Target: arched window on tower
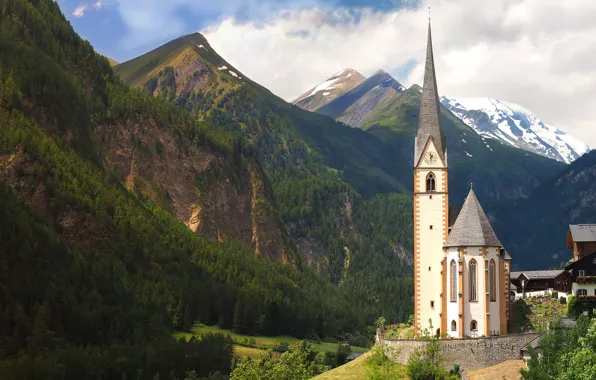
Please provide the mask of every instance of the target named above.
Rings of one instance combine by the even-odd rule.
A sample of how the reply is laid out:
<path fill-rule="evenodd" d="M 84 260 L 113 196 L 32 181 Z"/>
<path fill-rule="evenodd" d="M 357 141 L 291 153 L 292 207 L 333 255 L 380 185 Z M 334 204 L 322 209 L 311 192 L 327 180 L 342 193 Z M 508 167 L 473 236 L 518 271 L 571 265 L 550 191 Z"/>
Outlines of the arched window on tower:
<path fill-rule="evenodd" d="M 495 264 L 494 260 L 491 260 L 489 266 L 489 285 L 490 301 L 492 302 L 496 301 L 496 287 L 495 268 Z"/>
<path fill-rule="evenodd" d="M 450 265 L 451 269 L 451 301 L 456 303 L 457 299 L 457 288 L 458 272 L 457 263 L 453 260 L 452 260 Z"/>
<path fill-rule="evenodd" d="M 471 260 L 469 264 L 469 282 L 470 280 L 469 289 L 470 291 L 469 296 L 469 300 L 472 301 L 477 301 L 477 264 L 475 260 Z"/>
<path fill-rule="evenodd" d="M 457 325 L 455 320 L 452 320 L 451 325 L 451 331 L 456 331 L 457 329 Z"/>
<path fill-rule="evenodd" d="M 426 180 L 426 190 L 427 192 L 434 191 L 436 190 L 435 181 L 435 177 L 434 173 L 431 172 L 427 175 Z"/>

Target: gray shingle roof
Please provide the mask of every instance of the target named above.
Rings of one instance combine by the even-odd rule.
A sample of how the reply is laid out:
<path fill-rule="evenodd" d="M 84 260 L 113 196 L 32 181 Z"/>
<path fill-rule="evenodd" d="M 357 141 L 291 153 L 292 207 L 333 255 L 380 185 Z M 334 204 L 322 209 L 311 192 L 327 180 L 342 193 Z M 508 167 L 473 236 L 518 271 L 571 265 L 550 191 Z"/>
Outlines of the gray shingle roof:
<path fill-rule="evenodd" d="M 573 241 L 578 242 L 592 242 L 596 241 L 596 224 L 578 224 L 576 225 L 569 225 L 569 229 L 570 229 Z"/>
<path fill-rule="evenodd" d="M 510 279 L 517 279 L 522 274 L 526 276 L 529 280 L 548 279 L 552 279 L 556 277 L 566 270 L 544 270 L 540 271 L 528 271 L 510 272 Z"/>
<path fill-rule="evenodd" d="M 446 247 L 461 247 L 470 246 L 493 247 L 501 247 L 502 245 L 492 229 L 487 217 L 482 208 L 472 189 L 470 191 L 467 197 L 456 221 L 444 245 Z"/>
<path fill-rule="evenodd" d="M 442 132 L 439 113 L 440 105 L 437 88 L 433 54 L 430 21 L 429 23 L 427 49 L 424 78 L 420 111 L 418 133 L 416 137 L 414 161 L 414 165 L 417 165 L 429 138 L 432 138 L 440 156 L 444 161 L 446 147 L 445 138 Z"/>

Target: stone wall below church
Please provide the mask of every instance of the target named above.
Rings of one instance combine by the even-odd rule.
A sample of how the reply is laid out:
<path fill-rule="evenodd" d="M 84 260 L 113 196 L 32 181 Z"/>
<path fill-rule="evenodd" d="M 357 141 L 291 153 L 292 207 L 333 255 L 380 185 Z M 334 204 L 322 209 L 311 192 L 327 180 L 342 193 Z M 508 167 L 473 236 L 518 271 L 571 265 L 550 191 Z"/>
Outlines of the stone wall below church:
<path fill-rule="evenodd" d="M 539 333 L 524 333 L 480 338 L 448 339 L 443 339 L 439 341 L 440 346 L 439 350 L 444 359 L 444 365 L 448 370 L 455 364 L 459 364 L 462 369 L 471 370 L 489 367 L 508 360 L 521 360 L 521 350 L 531 342 L 539 337 Z M 406 364 L 411 354 L 417 349 L 424 349 L 429 342 L 422 340 L 403 340 L 383 339 L 378 332 L 377 337 L 377 344 L 383 344 L 387 356 L 399 363 Z"/>

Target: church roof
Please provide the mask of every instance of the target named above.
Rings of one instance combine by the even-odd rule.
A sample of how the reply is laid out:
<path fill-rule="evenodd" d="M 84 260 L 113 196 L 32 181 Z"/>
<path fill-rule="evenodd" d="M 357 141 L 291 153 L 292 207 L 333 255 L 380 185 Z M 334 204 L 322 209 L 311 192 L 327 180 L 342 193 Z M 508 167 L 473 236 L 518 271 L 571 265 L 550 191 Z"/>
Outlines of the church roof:
<path fill-rule="evenodd" d="M 426 56 L 424 78 L 420 110 L 418 133 L 416 138 L 414 164 L 416 166 L 423 152 L 429 138 L 432 138 L 440 156 L 444 161 L 446 147 L 445 138 L 442 132 L 440 121 L 440 105 L 437 87 L 432 46 L 431 27 L 429 21 L 428 34 L 427 51 Z"/>
<path fill-rule="evenodd" d="M 443 247 L 461 247 L 470 246 L 493 247 L 501 247 L 502 245 L 496 235 L 474 192 L 471 188 L 467 197 L 456 221 Z"/>

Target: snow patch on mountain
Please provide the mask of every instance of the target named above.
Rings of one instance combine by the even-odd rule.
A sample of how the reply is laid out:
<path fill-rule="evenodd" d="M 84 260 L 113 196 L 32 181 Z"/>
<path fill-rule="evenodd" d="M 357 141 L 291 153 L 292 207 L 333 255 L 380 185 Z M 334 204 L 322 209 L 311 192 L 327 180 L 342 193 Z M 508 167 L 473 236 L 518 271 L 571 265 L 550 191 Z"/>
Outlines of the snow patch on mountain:
<path fill-rule="evenodd" d="M 351 69 L 345 69 L 336 73 L 330 78 L 321 83 L 314 88 L 313 89 L 294 101 L 293 104 L 295 104 L 320 92 L 324 91 L 323 95 L 326 96 L 330 93 L 329 91 L 342 86 L 348 78 L 350 78 L 355 71 Z"/>
<path fill-rule="evenodd" d="M 545 124 L 530 111 L 516 104 L 491 98 L 456 98 L 442 96 L 441 103 L 466 124 L 475 130 L 483 139 L 487 138 L 499 141 L 504 144 L 536 153 L 552 159 L 570 163 L 585 153 L 590 152 L 590 147 L 576 138 L 553 126 Z"/>

